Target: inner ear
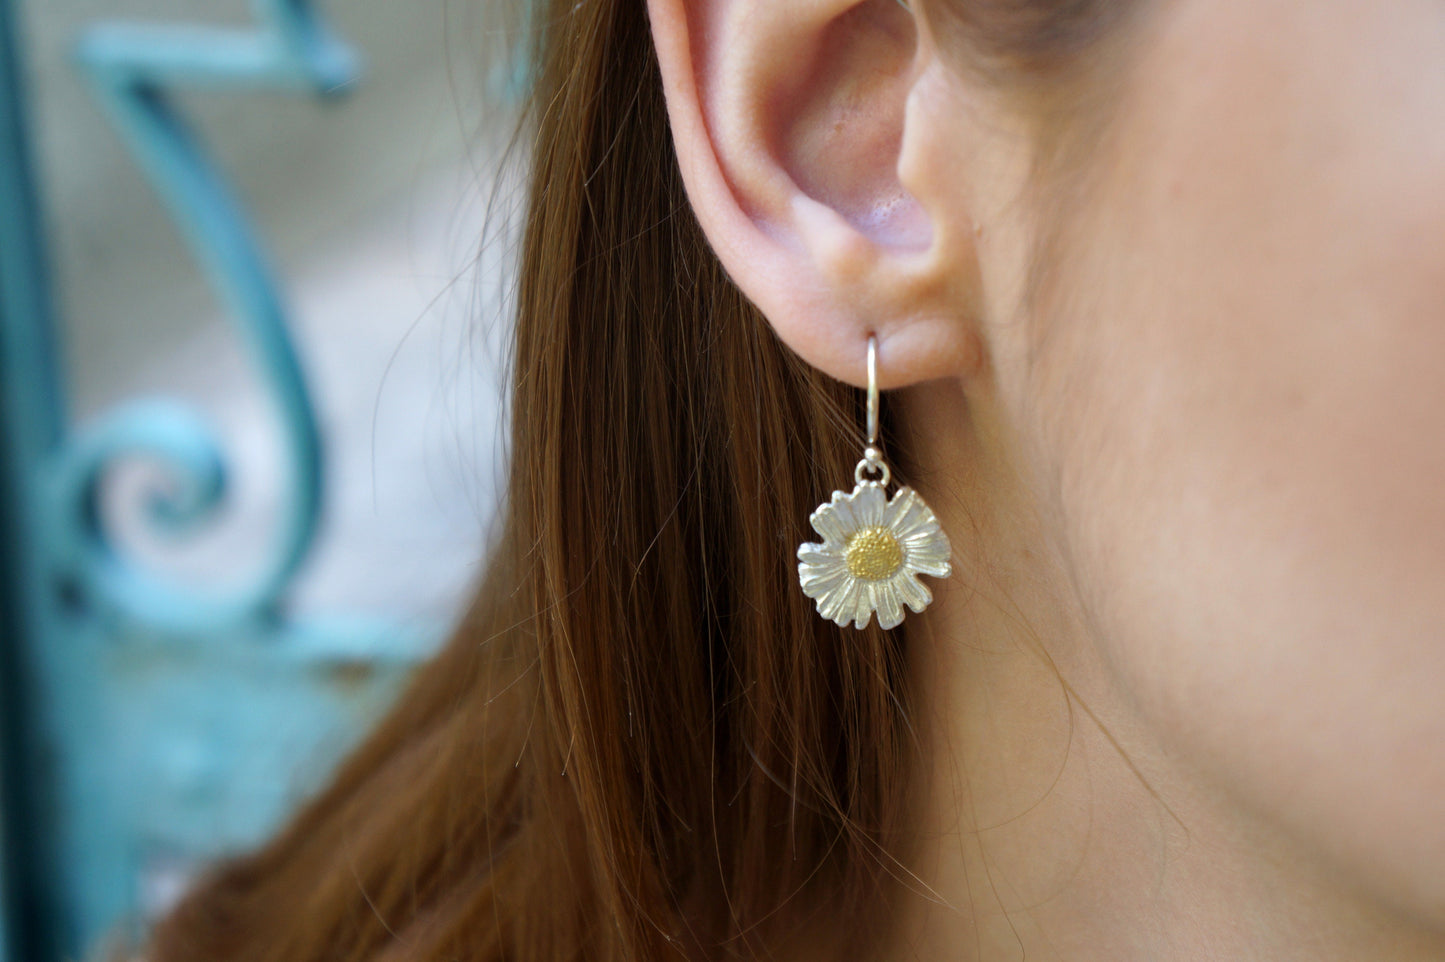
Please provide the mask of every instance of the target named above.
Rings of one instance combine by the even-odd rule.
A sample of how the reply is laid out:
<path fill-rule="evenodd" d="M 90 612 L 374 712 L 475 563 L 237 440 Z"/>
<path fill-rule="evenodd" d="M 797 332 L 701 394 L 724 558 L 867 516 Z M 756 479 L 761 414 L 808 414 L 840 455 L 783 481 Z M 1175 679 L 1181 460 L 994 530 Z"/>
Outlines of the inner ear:
<path fill-rule="evenodd" d="M 824 27 L 808 61 L 793 75 L 796 85 L 790 97 L 779 90 L 772 133 L 778 158 L 800 191 L 844 217 L 856 231 L 881 245 L 922 249 L 929 243 L 931 233 L 926 213 L 900 184 L 897 171 L 906 103 L 918 41 L 912 14 L 897 0 L 864 0 Z"/>

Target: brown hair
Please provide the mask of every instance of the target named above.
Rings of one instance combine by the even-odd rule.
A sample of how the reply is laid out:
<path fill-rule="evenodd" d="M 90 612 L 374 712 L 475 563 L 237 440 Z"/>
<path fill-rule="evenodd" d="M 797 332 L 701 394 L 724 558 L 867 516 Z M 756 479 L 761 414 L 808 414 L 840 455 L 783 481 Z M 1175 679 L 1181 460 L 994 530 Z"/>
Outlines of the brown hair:
<path fill-rule="evenodd" d="M 726 277 L 692 217 L 678 174 L 642 0 L 556 0 L 538 18 L 529 198 L 520 264 L 513 366 L 510 482 L 501 537 L 474 605 L 446 646 L 326 789 L 263 850 L 223 865 L 154 932 L 149 962 L 426 962 L 755 957 L 799 932 L 822 909 L 839 939 L 863 938 L 878 915 L 912 780 L 904 665 L 907 631 L 844 631 L 817 617 L 796 584 L 795 545 L 808 538 L 808 512 L 850 476 L 861 446 L 858 393 L 825 379 L 788 352 Z M 907 451 L 891 451 L 896 470 L 907 477 Z"/>

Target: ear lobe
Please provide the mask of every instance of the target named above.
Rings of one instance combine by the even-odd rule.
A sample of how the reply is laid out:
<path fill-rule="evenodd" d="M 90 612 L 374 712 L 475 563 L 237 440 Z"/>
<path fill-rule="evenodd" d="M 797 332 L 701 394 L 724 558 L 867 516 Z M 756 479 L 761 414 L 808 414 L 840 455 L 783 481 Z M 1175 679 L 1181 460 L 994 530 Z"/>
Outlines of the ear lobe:
<path fill-rule="evenodd" d="M 768 318 L 783 341 L 815 367 L 854 385 L 865 385 L 865 348 L 869 333 L 878 335 L 883 388 L 967 372 L 980 355 L 974 338 L 958 312 L 975 298 L 960 286 L 976 273 L 958 261 L 958 245 L 942 243 L 928 212 L 898 183 L 898 163 L 910 90 L 918 71 L 913 15 L 894 0 L 651 0 L 649 9 L 679 164 L 696 215 L 730 276 Z"/>

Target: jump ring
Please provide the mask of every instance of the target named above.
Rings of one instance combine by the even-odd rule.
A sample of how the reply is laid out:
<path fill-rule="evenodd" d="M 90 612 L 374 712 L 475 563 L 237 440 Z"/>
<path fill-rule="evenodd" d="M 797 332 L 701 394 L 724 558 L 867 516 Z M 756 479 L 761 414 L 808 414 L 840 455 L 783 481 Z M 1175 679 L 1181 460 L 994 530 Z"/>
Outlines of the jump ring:
<path fill-rule="evenodd" d="M 891 482 L 891 471 L 885 462 L 872 460 L 865 458 L 859 461 L 855 468 L 855 483 L 861 485 L 865 483 L 876 484 L 885 487 Z M 870 471 L 877 472 L 879 476 L 875 479 L 865 479 L 865 474 Z"/>

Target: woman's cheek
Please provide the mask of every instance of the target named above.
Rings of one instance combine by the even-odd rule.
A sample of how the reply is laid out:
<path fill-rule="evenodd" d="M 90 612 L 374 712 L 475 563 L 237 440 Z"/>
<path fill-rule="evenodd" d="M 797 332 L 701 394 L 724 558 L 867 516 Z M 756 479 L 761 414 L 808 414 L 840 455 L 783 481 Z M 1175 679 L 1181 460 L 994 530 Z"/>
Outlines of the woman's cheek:
<path fill-rule="evenodd" d="M 1438 817 L 1445 776 L 1445 549 L 1445 213 L 1445 119 L 1435 97 L 1401 93 L 1401 76 L 1415 76 L 1420 90 L 1445 90 L 1445 67 L 1420 37 L 1444 36 L 1445 9 L 1410 3 L 1390 12 L 1362 2 L 1313 11 L 1306 5 L 1193 2 L 1175 3 L 1112 128 L 1103 188 L 1073 230 L 1040 364 L 1040 430 L 1049 430 L 1069 548 L 1105 661 L 1171 752 L 1259 815 L 1415 912 L 1443 911 L 1445 826 Z"/>

